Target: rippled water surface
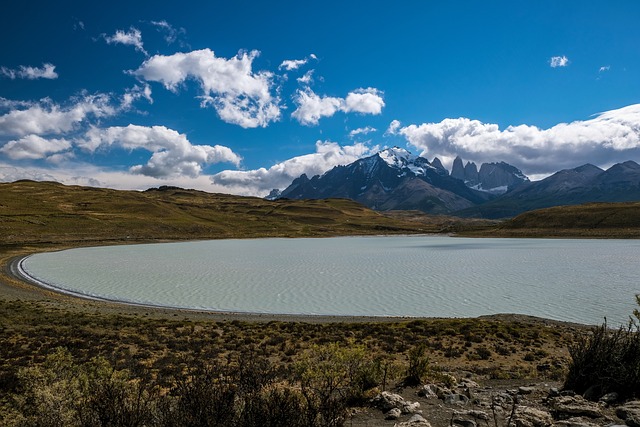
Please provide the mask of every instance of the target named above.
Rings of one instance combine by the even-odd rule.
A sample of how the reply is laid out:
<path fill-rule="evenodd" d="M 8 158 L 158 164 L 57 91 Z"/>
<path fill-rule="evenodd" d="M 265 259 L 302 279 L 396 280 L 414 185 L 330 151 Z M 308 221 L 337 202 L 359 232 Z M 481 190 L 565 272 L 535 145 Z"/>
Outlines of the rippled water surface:
<path fill-rule="evenodd" d="M 477 239 L 424 236 L 389 237 L 349 237 L 318 239 L 272 239 L 224 240 L 73 249 L 30 256 L 22 262 L 23 271 L 43 283 L 87 296 L 155 305 L 225 311 L 291 314 L 464 317 L 501 313 L 517 313 L 598 325 L 606 315 L 610 324 L 626 323 L 635 305 L 635 294 L 640 292 L 640 242 L 633 240 Z"/>

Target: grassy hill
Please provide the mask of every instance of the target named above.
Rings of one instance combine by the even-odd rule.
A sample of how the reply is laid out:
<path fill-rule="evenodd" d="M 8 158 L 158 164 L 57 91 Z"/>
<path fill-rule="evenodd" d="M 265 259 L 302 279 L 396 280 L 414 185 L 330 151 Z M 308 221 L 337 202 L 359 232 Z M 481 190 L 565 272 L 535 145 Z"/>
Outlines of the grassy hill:
<path fill-rule="evenodd" d="M 568 206 L 561 206 L 537 210 L 524 213 L 510 220 L 505 221 L 490 229 L 479 231 L 474 231 L 464 234 L 488 237 L 583 237 L 606 238 L 640 238 L 640 202 L 629 202 L 627 203 L 592 203 Z"/>
<path fill-rule="evenodd" d="M 84 244 L 133 241 L 283 236 L 287 237 L 411 233 L 436 232 L 439 226 L 388 217 L 348 200 L 340 199 L 297 201 L 289 200 L 270 201 L 252 197 L 244 197 L 167 187 L 139 192 L 64 185 L 51 182 L 20 181 L 0 184 L 0 245 L 49 244 Z"/>

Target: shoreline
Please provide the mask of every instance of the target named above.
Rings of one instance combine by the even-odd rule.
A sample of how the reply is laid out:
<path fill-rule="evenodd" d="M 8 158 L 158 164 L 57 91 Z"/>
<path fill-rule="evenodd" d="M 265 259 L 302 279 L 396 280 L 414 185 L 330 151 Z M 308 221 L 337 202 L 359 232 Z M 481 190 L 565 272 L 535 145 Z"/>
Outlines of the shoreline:
<path fill-rule="evenodd" d="M 22 272 L 20 265 L 24 260 L 38 251 L 21 251 L 0 259 L 1 270 L 0 275 L 0 298 L 31 301 L 70 311 L 93 312 L 160 319 L 173 319 L 180 318 L 193 321 L 217 321 L 268 322 L 286 322 L 319 324 L 340 323 L 395 323 L 419 320 L 453 319 L 469 319 L 498 320 L 508 322 L 520 322 L 550 326 L 557 325 L 571 326 L 581 328 L 596 326 L 586 324 L 514 313 L 496 313 L 473 317 L 383 316 L 318 315 L 308 314 L 284 314 L 202 310 L 185 308 L 160 306 L 99 298 L 72 292 L 44 284 Z M 62 250 L 70 248 L 55 246 L 48 250 Z"/>

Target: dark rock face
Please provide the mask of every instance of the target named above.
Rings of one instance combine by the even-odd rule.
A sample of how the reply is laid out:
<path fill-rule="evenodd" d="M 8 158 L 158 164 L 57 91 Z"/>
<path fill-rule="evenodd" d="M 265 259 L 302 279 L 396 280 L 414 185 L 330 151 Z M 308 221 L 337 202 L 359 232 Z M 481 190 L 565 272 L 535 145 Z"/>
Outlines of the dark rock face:
<path fill-rule="evenodd" d="M 483 163 L 478 174 L 478 180 L 482 188 L 488 191 L 500 189 L 503 193 L 524 183 L 530 180 L 518 169 L 504 162 L 499 163 Z"/>
<path fill-rule="evenodd" d="M 532 210 L 562 205 L 574 205 L 592 202 L 627 202 L 640 200 L 640 165 L 632 161 L 628 161 L 613 166 L 605 171 L 589 163 L 573 169 L 562 170 L 542 180 L 535 182 L 525 182 L 514 189 L 482 205 L 457 213 L 462 216 L 472 217 L 499 218 L 512 217 L 524 212 Z"/>
<path fill-rule="evenodd" d="M 451 175 L 453 177 L 459 179 L 463 181 L 465 180 L 465 171 L 463 163 L 461 158 L 459 156 L 454 159 L 454 161 L 452 166 Z"/>
<path fill-rule="evenodd" d="M 471 162 L 467 162 L 467 163 L 464 169 L 465 177 L 465 181 L 468 186 L 476 186 L 479 182 L 479 176 L 477 167 L 475 163 Z"/>

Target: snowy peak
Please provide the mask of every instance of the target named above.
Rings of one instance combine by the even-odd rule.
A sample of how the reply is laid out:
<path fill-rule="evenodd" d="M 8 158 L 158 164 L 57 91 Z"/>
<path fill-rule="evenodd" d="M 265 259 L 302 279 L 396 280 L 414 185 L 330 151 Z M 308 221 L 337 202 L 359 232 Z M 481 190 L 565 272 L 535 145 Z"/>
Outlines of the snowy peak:
<path fill-rule="evenodd" d="M 429 169 L 436 171 L 439 173 L 446 173 L 445 168 L 439 169 L 430 164 L 427 159 L 415 155 L 405 149 L 398 147 L 393 147 L 381 151 L 373 157 L 377 157 L 383 161 L 390 167 L 399 171 L 397 176 L 403 176 L 410 172 L 414 175 L 419 176 L 425 176 Z"/>
<path fill-rule="evenodd" d="M 408 150 L 398 147 L 394 147 L 392 148 L 388 148 L 379 152 L 377 155 L 389 165 L 389 166 L 401 169 L 405 167 L 414 162 L 417 157 L 409 152 Z"/>

